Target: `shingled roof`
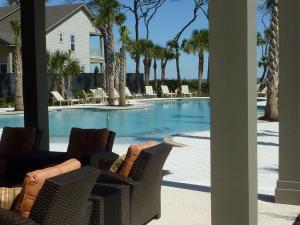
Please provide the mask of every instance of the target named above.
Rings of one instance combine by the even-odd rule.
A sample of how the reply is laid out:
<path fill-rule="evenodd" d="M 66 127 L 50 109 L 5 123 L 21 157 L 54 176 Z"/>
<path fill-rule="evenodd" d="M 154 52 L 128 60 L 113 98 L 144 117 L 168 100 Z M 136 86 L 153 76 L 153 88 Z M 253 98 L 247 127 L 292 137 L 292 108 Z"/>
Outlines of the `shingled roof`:
<path fill-rule="evenodd" d="M 93 16 L 88 7 L 84 4 L 65 4 L 67 5 L 46 6 L 46 33 L 50 32 L 50 31 L 63 22 L 72 16 L 80 10 L 82 10 L 86 13 L 88 17 L 92 18 Z M 11 45 L 15 45 L 12 28 L 9 21 L 16 20 L 20 20 L 20 7 L 0 7 L 0 45 L 5 43 Z"/>

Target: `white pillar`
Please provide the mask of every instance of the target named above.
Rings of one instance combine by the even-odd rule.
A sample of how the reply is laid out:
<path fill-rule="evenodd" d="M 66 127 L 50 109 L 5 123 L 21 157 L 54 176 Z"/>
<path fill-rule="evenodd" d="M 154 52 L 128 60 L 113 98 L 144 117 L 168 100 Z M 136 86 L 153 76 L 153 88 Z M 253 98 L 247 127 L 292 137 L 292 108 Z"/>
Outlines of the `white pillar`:
<path fill-rule="evenodd" d="M 300 35 L 300 23 L 299 18 L 300 2 L 295 0 L 284 0 L 279 3 L 280 23 L 280 88 L 280 104 L 280 122 L 279 157 L 279 179 L 277 184 L 275 201 L 281 203 L 296 204 L 300 205 L 300 131 L 300 94 L 299 90 L 300 84 L 300 45 L 299 41 Z"/>
<path fill-rule="evenodd" d="M 257 225 L 257 170 L 256 125 L 257 121 L 256 116 L 256 0 L 229 0 L 225 1 L 215 0 L 211 0 L 209 9 L 210 23 L 209 43 L 211 64 L 210 73 L 211 119 L 211 178 L 212 192 L 211 205 L 212 213 L 212 225 Z"/>

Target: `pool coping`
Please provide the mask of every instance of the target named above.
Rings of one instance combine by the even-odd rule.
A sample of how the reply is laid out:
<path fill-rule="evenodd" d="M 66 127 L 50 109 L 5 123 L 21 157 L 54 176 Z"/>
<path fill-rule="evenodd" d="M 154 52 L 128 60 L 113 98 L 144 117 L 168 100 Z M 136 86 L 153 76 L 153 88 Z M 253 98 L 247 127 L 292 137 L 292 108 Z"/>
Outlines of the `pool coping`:
<path fill-rule="evenodd" d="M 124 107 L 116 106 L 118 105 L 112 106 L 104 105 L 103 103 L 97 104 L 78 104 L 74 105 L 54 106 L 48 106 L 48 112 L 60 110 L 77 109 L 97 109 L 110 111 L 115 110 L 130 110 L 145 109 L 153 107 L 153 103 L 152 105 L 151 102 L 161 101 L 184 100 L 206 99 L 209 99 L 209 97 L 188 97 L 184 98 L 158 98 L 136 99 L 131 99 L 127 100 L 127 104 L 132 104 L 129 106 Z M 14 108 L 0 108 L 0 115 L 15 115 L 22 114 L 25 112 L 21 111 L 14 111 Z"/>

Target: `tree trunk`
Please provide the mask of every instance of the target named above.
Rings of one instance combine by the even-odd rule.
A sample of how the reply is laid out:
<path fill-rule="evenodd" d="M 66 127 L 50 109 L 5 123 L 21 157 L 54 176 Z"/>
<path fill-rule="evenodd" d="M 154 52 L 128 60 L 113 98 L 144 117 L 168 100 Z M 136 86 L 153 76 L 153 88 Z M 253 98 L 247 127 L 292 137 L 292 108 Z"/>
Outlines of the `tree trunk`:
<path fill-rule="evenodd" d="M 161 82 L 163 85 L 166 78 L 166 71 L 165 73 L 166 70 L 167 60 L 164 61 L 163 59 L 161 62 Z"/>
<path fill-rule="evenodd" d="M 23 95 L 22 76 L 22 58 L 21 47 L 19 43 L 17 43 L 15 54 L 15 74 L 16 78 L 15 97 L 15 110 L 18 111 L 22 111 L 24 110 L 23 99 Z"/>
<path fill-rule="evenodd" d="M 139 39 L 139 18 L 140 20 L 139 13 L 139 0 L 134 0 L 134 8 L 135 26 L 135 40 L 138 41 Z M 138 93 L 141 93 L 140 80 L 139 73 L 140 75 L 140 56 L 137 56 L 135 59 L 136 66 L 135 71 L 136 73 L 135 82 L 137 86 L 136 88 Z"/>
<path fill-rule="evenodd" d="M 146 66 L 147 68 L 147 74 L 148 86 L 150 82 L 150 74 L 152 62 L 152 59 L 148 59 Z"/>
<path fill-rule="evenodd" d="M 114 63 L 115 65 L 114 48 L 114 38 L 113 29 L 112 25 L 108 25 L 107 32 L 107 45 L 108 49 L 107 58 L 107 65 L 106 70 L 107 68 L 108 82 L 108 104 L 112 106 L 115 104 L 114 95 L 114 84 L 115 68 Z"/>
<path fill-rule="evenodd" d="M 105 62 L 103 66 L 103 78 L 102 82 L 103 80 L 102 86 L 104 91 L 107 91 L 107 71 L 106 67 L 108 59 L 107 58 L 108 53 L 107 40 L 107 36 L 105 31 L 103 35 L 104 44 L 104 48 Z"/>
<path fill-rule="evenodd" d="M 180 84 L 181 80 L 180 67 L 179 56 L 180 58 L 179 54 L 176 54 L 176 65 L 177 75 L 177 79 L 179 82 Z"/>
<path fill-rule="evenodd" d="M 51 84 L 51 89 L 50 87 L 51 91 L 57 91 L 57 81 L 56 76 L 52 75 Z"/>
<path fill-rule="evenodd" d="M 147 58 L 145 57 L 143 61 L 144 67 L 144 83 L 147 87 L 149 84 L 149 82 L 147 76 Z"/>
<path fill-rule="evenodd" d="M 60 81 L 59 79 L 60 83 L 60 92 L 62 93 L 60 93 L 63 98 L 65 98 L 65 80 L 64 76 L 60 75 Z"/>
<path fill-rule="evenodd" d="M 154 60 L 153 68 L 154 70 L 154 81 L 155 89 L 157 89 L 157 62 L 155 58 Z"/>
<path fill-rule="evenodd" d="M 71 90 L 72 89 L 71 85 L 72 77 L 70 76 L 68 76 L 68 90 Z"/>
<path fill-rule="evenodd" d="M 120 59 L 119 78 L 119 84 L 120 98 L 119 105 L 123 107 L 127 106 L 126 105 L 126 98 L 125 93 L 126 81 L 125 77 L 126 69 L 126 54 L 123 50 L 123 52 L 121 52 Z"/>
<path fill-rule="evenodd" d="M 267 102 L 265 112 L 263 119 L 271 121 L 279 121 L 278 102 L 278 95 L 279 73 L 279 23 L 278 18 L 279 20 L 278 5 L 278 0 L 274 0 L 275 2 L 274 6 L 272 10 L 272 18 L 270 30 L 270 40 L 268 60 L 268 64 L 267 85 Z"/>
<path fill-rule="evenodd" d="M 204 57 L 204 52 L 201 50 L 198 56 L 198 61 L 199 59 L 198 64 L 198 96 L 201 96 L 202 90 L 201 91 L 202 87 L 202 81 L 203 73 Z"/>

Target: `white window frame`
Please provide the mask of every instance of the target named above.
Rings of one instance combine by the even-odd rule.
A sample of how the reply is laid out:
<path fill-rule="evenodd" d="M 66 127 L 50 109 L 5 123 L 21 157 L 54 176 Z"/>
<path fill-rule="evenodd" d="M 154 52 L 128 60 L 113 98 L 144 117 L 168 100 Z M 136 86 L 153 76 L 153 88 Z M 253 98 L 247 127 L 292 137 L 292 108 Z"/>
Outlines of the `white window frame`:
<path fill-rule="evenodd" d="M 69 38 L 70 36 L 70 50 L 73 52 L 77 51 L 76 50 L 76 37 L 74 33 L 70 33 Z M 72 35 L 74 38 L 74 42 L 72 42 Z M 72 45 L 74 45 L 74 50 L 72 50 Z"/>
<path fill-rule="evenodd" d="M 58 39 L 59 43 L 63 43 L 64 41 L 64 33 L 63 32 L 59 32 L 58 37 Z"/>

